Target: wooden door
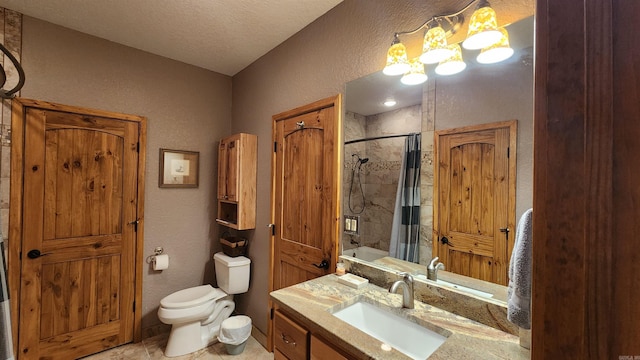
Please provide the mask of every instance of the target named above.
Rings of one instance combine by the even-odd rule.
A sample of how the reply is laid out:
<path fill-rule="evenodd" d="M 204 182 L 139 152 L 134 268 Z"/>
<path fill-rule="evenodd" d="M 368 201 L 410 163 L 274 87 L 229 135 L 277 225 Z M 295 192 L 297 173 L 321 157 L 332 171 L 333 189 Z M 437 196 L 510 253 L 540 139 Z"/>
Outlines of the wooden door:
<path fill-rule="evenodd" d="M 340 171 L 339 163 L 340 157 L 340 96 L 319 101 L 306 106 L 274 116 L 274 150 L 272 176 L 272 219 L 275 229 L 272 240 L 271 277 L 270 291 L 293 285 L 334 271 L 338 254 L 339 225 Z"/>
<path fill-rule="evenodd" d="M 14 127 L 22 128 L 23 146 L 14 156 L 23 156 L 22 180 L 23 197 L 20 224 L 21 259 L 20 264 L 18 353 L 20 359 L 72 359 L 133 341 L 135 322 L 140 320 L 135 315 L 137 261 L 136 249 L 141 249 L 141 225 L 137 220 L 142 217 L 142 180 L 144 156 L 139 153 L 139 142 L 144 129 L 142 118 L 92 111 L 37 102 L 25 101 L 14 106 Z"/>
<path fill-rule="evenodd" d="M 436 135 L 437 158 L 435 202 L 437 206 L 434 215 L 434 256 L 438 256 L 448 271 L 500 284 L 507 284 L 508 263 L 513 243 L 515 216 L 515 168 L 517 125 L 516 121 L 440 131 Z"/>

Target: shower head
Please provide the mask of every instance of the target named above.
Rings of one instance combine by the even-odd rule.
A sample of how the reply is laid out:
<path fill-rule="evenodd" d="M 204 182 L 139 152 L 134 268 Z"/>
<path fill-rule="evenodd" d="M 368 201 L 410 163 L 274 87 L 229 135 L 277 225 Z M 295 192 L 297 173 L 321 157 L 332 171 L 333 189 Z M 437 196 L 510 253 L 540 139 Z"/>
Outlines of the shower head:
<path fill-rule="evenodd" d="M 354 153 L 353 155 L 352 153 L 352 157 L 356 157 L 356 162 L 360 164 L 363 164 L 369 161 L 369 158 L 360 158 L 360 156 L 359 155 Z"/>

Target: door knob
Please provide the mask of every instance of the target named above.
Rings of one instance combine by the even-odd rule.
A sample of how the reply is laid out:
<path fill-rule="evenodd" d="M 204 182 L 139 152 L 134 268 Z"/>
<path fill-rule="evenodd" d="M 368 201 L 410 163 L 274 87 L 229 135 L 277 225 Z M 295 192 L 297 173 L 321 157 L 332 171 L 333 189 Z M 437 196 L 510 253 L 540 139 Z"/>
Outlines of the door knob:
<path fill-rule="evenodd" d="M 37 249 L 32 249 L 34 250 L 30 250 L 27 254 L 27 257 L 31 259 L 35 259 L 40 257 L 41 256 L 47 255 L 48 254 L 43 254 Z"/>
<path fill-rule="evenodd" d="M 329 267 L 329 262 L 327 260 L 323 260 L 319 263 L 321 264 L 313 264 L 315 267 L 323 269 L 328 269 Z"/>
<path fill-rule="evenodd" d="M 442 244 L 447 245 L 451 247 L 454 247 L 452 243 L 450 241 L 446 236 L 443 236 L 440 240 Z"/>

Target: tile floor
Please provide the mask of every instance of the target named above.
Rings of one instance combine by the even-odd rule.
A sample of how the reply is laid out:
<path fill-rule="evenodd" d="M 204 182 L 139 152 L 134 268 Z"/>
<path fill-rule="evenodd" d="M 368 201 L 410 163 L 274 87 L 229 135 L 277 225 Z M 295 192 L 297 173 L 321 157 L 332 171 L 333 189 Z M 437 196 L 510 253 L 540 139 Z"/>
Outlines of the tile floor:
<path fill-rule="evenodd" d="M 206 348 L 193 353 L 178 357 L 165 357 L 163 351 L 169 334 L 167 333 L 151 337 L 146 339 L 139 343 L 125 345 L 83 358 L 83 360 L 112 360 L 131 359 L 135 360 L 142 359 L 157 360 L 161 359 L 184 360 L 213 360 L 230 359 L 239 360 L 243 359 L 262 360 L 270 360 L 274 359 L 273 353 L 269 353 L 261 344 L 252 337 L 249 337 L 245 349 L 241 354 L 235 355 L 229 355 L 226 350 L 224 344 L 220 343 L 216 343 Z"/>

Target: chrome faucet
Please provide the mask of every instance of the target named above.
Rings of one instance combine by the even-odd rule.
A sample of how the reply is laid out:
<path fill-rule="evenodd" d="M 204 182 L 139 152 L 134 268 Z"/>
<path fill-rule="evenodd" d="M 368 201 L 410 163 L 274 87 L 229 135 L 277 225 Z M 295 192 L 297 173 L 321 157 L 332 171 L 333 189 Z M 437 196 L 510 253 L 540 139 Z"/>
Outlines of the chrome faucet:
<path fill-rule="evenodd" d="M 437 281 L 438 276 L 437 275 L 438 270 L 444 270 L 445 266 L 443 263 L 439 262 L 438 263 L 439 257 L 434 257 L 430 263 L 427 268 L 427 278 L 430 280 Z"/>
<path fill-rule="evenodd" d="M 403 291 L 403 308 L 414 309 L 414 299 L 413 278 L 410 274 L 405 272 L 398 273 L 404 278 L 395 282 L 390 286 L 389 292 L 393 293 L 397 292 L 398 287 L 402 287 Z"/>

